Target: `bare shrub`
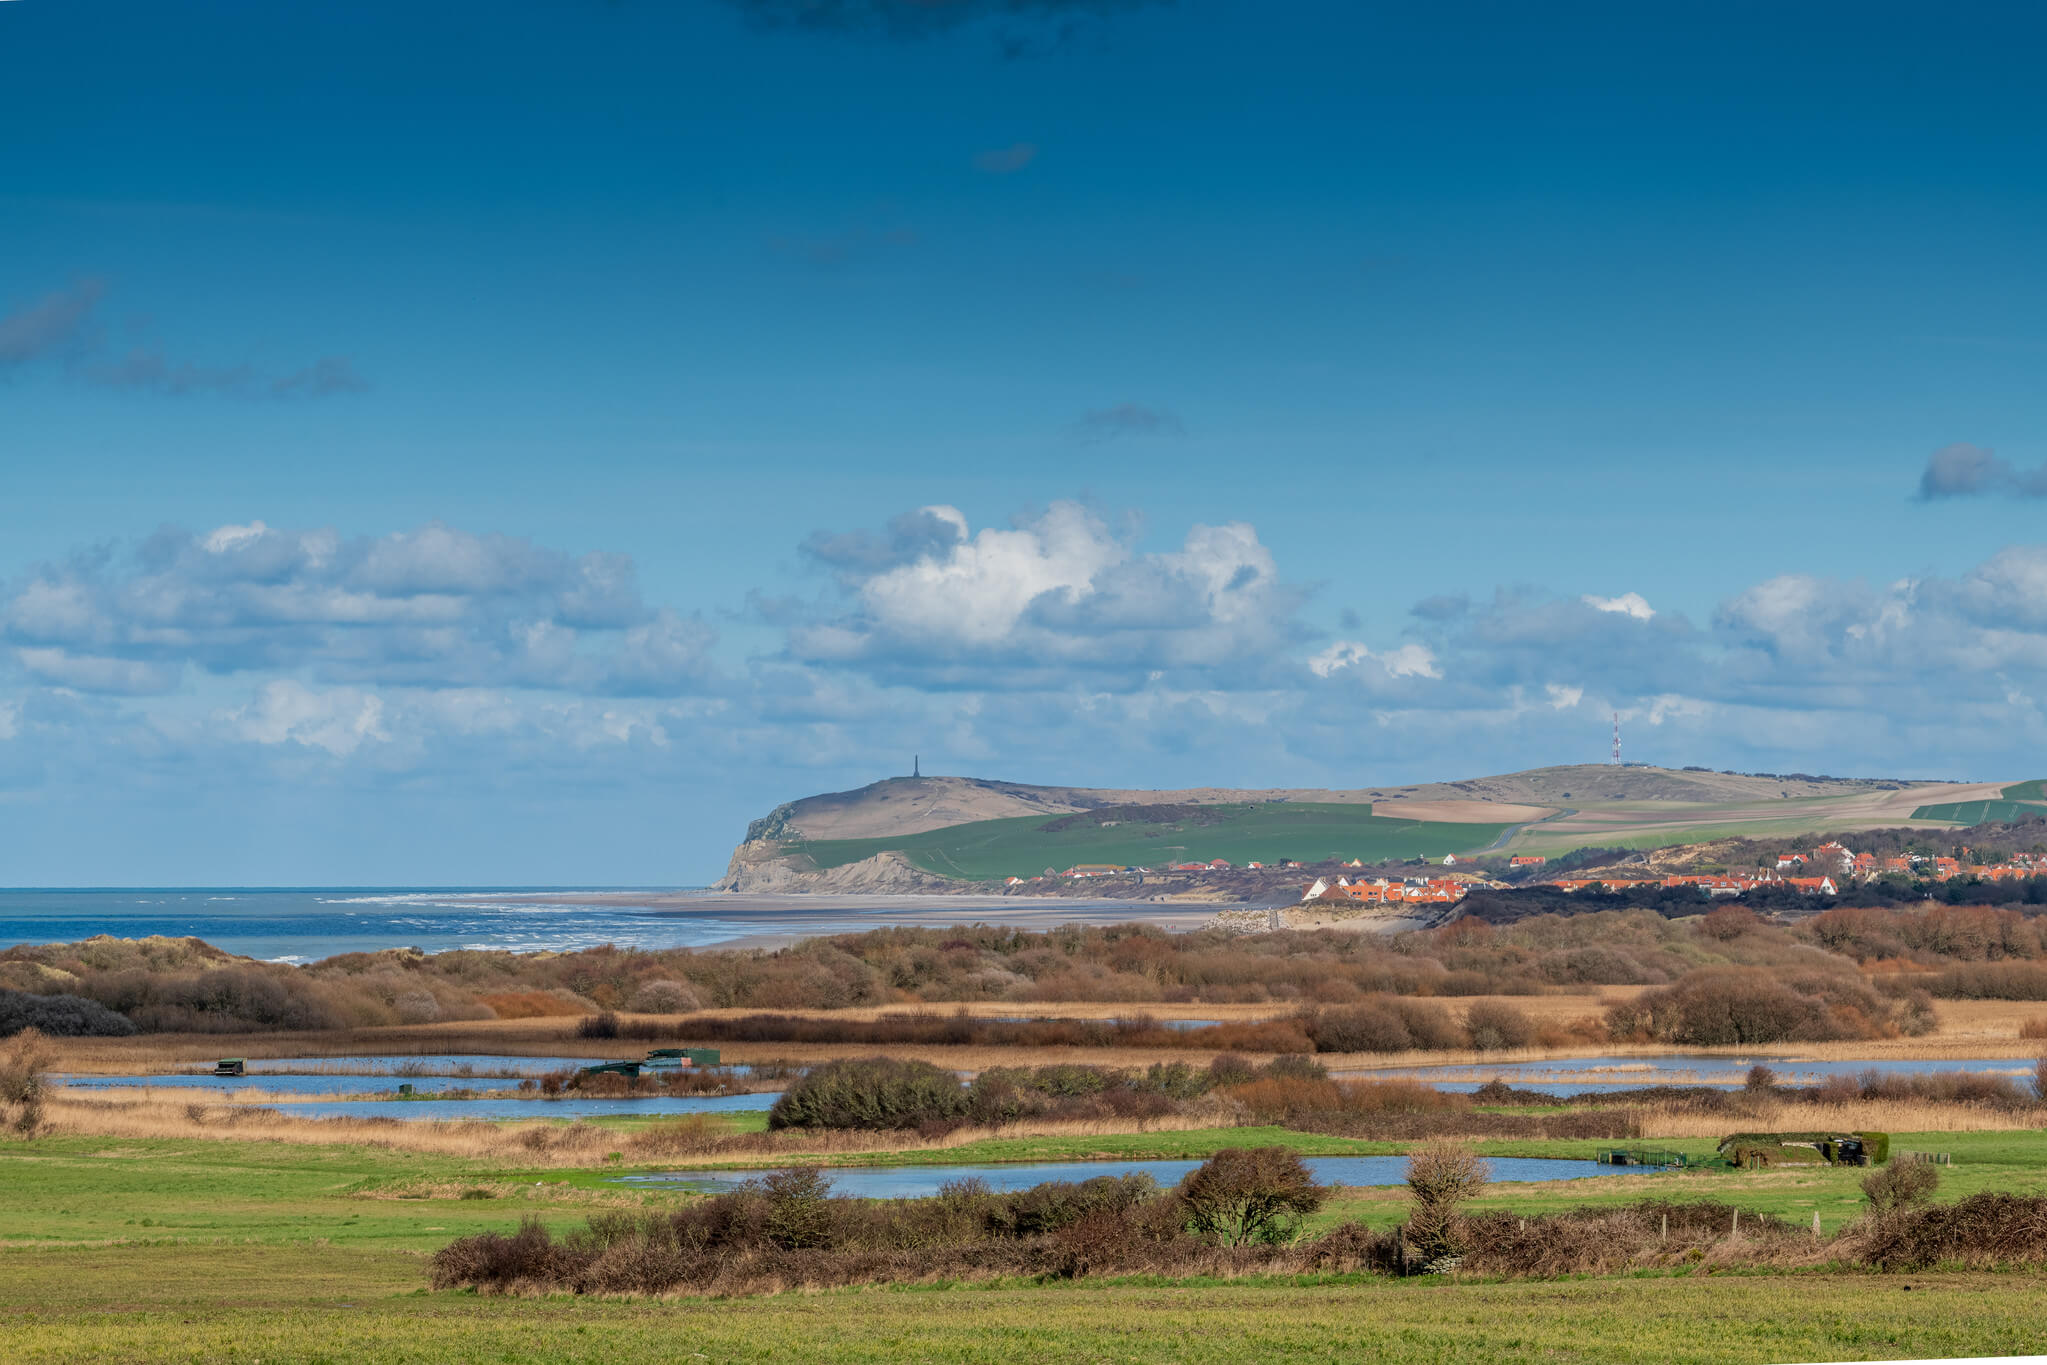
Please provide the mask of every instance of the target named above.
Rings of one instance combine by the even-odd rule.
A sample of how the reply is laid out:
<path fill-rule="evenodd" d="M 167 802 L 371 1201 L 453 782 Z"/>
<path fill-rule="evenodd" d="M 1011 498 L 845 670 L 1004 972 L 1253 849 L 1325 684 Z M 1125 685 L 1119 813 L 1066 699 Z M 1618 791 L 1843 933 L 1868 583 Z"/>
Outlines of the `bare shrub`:
<path fill-rule="evenodd" d="M 2034 1097 L 2037 1103 L 2047 1104 L 2047 1054 L 2043 1054 L 2036 1062 L 2031 1082 Z"/>
<path fill-rule="evenodd" d="M 2022 1022 L 2018 1035 L 2021 1039 L 2028 1040 L 2047 1039 L 2047 1015 L 2033 1017 Z"/>
<path fill-rule="evenodd" d="M 438 1000 L 431 991 L 422 989 L 400 992 L 393 1003 L 400 1021 L 404 1023 L 430 1023 L 440 1018 L 441 1008 Z"/>
<path fill-rule="evenodd" d="M 8 1121 L 13 1130 L 25 1138 L 35 1136 L 42 1126 L 47 1069 L 51 1063 L 51 1056 L 39 1031 L 29 1027 L 16 1034 L 4 1058 L 0 1058 L 0 1105 L 11 1111 Z"/>
<path fill-rule="evenodd" d="M 582 1018 L 577 1025 L 576 1036 L 585 1039 L 617 1039 L 620 1035 L 620 1018 L 614 1011 L 606 1010 L 598 1014 Z"/>
<path fill-rule="evenodd" d="M 1197 1235 L 1233 1248 L 1253 1243 L 1276 1244 L 1293 1239 L 1301 1219 L 1319 1209 L 1326 1193 L 1316 1184 L 1298 1154 L 1287 1148 L 1275 1146 L 1247 1149 L 1226 1147 L 1181 1180 L 1176 1193 L 1186 1207 L 1188 1225 Z"/>
<path fill-rule="evenodd" d="M 659 979 L 643 983 L 632 996 L 627 1007 L 631 1012 L 657 1014 L 682 1014 L 701 1009 L 701 1002 L 694 991 L 682 983 L 674 980 Z"/>
<path fill-rule="evenodd" d="M 1744 906 L 1729 904 L 1720 906 L 1703 916 L 1698 926 L 1698 932 L 1707 938 L 1721 942 L 1730 942 L 1761 927 L 1762 922 L 1753 911 Z"/>
<path fill-rule="evenodd" d="M 1258 1070 L 1248 1059 L 1233 1053 L 1222 1053 L 1212 1059 L 1209 1068 L 1211 1085 L 1217 1087 L 1241 1084 L 1252 1079 Z"/>
<path fill-rule="evenodd" d="M 1930 1162 L 1900 1162 L 1884 1166 L 1862 1180 L 1861 1187 L 1873 1213 L 1881 1216 L 1929 1199 L 1938 1187 L 1939 1177 L 1936 1169 Z"/>
<path fill-rule="evenodd" d="M 1489 1163 L 1475 1154 L 1467 1144 L 1456 1140 L 1434 1139 L 1410 1152 L 1406 1181 L 1412 1197 L 1407 1233 L 1409 1242 L 1426 1262 L 1458 1253 L 1455 1225 L 1461 1205 L 1484 1189 L 1491 1175 Z"/>
<path fill-rule="evenodd" d="M 1462 1047 L 1465 1036 L 1441 1005 L 1393 996 L 1378 996 L 1353 1005 L 1319 1011 L 1302 1021 L 1318 1053 L 1386 1053 L 1413 1050 L 1448 1050 Z"/>
<path fill-rule="evenodd" d="M 296 968 L 255 965 L 222 967 L 186 972 L 165 973 L 137 967 L 87 977 L 80 990 L 99 1003 L 127 1017 L 144 1032 L 227 1033 L 262 1031 L 315 1031 L 346 1027 L 351 1021 L 320 982 L 295 974 Z"/>
<path fill-rule="evenodd" d="M 1964 962 L 1949 966 L 1931 980 L 1928 987 L 1932 996 L 1951 999 L 2000 999 L 2022 1001 L 2047 1000 L 2047 966 L 2037 962 Z"/>
<path fill-rule="evenodd" d="M 1725 1257 L 1737 1222 L 1735 1206 L 1715 1201 L 1682 1202 L 1651 1200 L 1623 1206 L 1583 1206 L 1533 1218 L 1500 1209 L 1459 1219 L 1462 1247 L 1461 1271 L 1486 1275 L 1543 1276 L 1614 1273 L 1639 1264 L 1664 1264 L 1671 1258 L 1692 1259 L 1709 1249 Z M 1740 1245 L 1751 1258 L 1768 1259 L 1787 1247 L 1810 1248 L 1810 1232 L 1780 1219 L 1739 1211 Z"/>
<path fill-rule="evenodd" d="M 1498 1001 L 1481 1000 L 1472 1004 L 1466 1012 L 1465 1025 L 1473 1049 L 1481 1052 L 1524 1047 L 1532 1041 L 1536 1031 L 1533 1023 L 1522 1010 Z"/>
<path fill-rule="evenodd" d="M 1867 1234 L 1861 1254 L 1866 1263 L 1887 1270 L 1915 1270 L 1950 1264 L 1977 1266 L 2038 1264 L 2047 1259 L 2047 1197 L 1986 1193 L 1973 1195 L 1952 1204 L 1931 1204 L 1903 1209 L 1877 1221 Z"/>
<path fill-rule="evenodd" d="M 1714 967 L 1692 971 L 1670 986 L 1649 991 L 1609 1009 L 1607 1025 L 1615 1039 L 1632 1038 L 1696 1045 L 1747 1045 L 1778 1042 L 1888 1037 L 1903 1031 L 1899 1002 L 1887 1000 L 1853 974 L 1821 971 L 1782 973 L 1762 968 Z"/>
<path fill-rule="evenodd" d="M 503 1289 L 522 1282 L 543 1286 L 557 1279 L 567 1260 L 558 1250 L 544 1225 L 529 1215 L 514 1235 L 506 1237 L 492 1231 L 459 1239 L 435 1253 L 429 1263 L 428 1277 L 434 1288 L 449 1288 L 465 1284 Z"/>

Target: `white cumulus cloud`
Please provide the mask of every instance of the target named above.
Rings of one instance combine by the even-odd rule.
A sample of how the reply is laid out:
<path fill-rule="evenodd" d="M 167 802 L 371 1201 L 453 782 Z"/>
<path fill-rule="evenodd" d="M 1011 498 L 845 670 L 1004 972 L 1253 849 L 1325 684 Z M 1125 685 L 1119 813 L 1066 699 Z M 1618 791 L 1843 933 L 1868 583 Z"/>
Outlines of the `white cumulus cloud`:
<path fill-rule="evenodd" d="M 1586 594 L 1582 599 L 1586 604 L 1602 612 L 1621 614 L 1645 621 L 1653 618 L 1657 613 L 1639 593 L 1628 592 L 1615 597 L 1605 598 Z"/>
<path fill-rule="evenodd" d="M 338 757 L 350 754 L 365 743 L 390 739 L 382 724 L 384 705 L 382 698 L 350 687 L 317 692 L 289 678 L 266 683 L 249 702 L 226 713 L 224 718 L 238 738 L 265 746 L 289 743 L 320 749 Z"/>

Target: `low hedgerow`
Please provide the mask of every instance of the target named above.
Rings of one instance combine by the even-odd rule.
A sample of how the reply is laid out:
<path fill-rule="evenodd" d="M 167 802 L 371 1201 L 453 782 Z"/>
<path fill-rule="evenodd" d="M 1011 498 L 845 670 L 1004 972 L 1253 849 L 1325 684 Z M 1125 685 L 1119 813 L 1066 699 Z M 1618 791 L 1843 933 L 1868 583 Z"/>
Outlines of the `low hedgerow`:
<path fill-rule="evenodd" d="M 1391 1241 L 1350 1224 L 1311 1242 L 1297 1238 L 1297 1220 L 1318 1208 L 1322 1196 L 1293 1152 L 1276 1149 L 1221 1151 L 1170 1191 L 1145 1176 L 1101 1177 L 997 1193 L 975 1179 L 953 1182 L 929 1199 L 861 1200 L 831 1196 L 827 1175 L 815 1170 L 774 1174 L 739 1190 L 660 1213 L 605 1213 L 593 1216 L 584 1230 L 557 1239 L 531 1220 L 511 1235 L 485 1233 L 459 1239 L 433 1256 L 428 1275 L 437 1289 L 465 1285 L 496 1292 L 658 1293 L 748 1293 L 790 1288 L 1018 1275 L 1058 1278 L 1097 1274 L 1231 1275 L 1255 1271 L 1350 1271 L 1391 1266 Z"/>

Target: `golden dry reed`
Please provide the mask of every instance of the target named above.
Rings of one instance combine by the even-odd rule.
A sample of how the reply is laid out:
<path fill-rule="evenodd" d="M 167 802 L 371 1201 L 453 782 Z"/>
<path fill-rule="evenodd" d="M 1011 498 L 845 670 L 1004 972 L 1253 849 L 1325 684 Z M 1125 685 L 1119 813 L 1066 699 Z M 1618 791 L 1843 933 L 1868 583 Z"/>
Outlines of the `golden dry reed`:
<path fill-rule="evenodd" d="M 81 1098 L 58 1090 L 46 1108 L 47 1133 L 143 1139 L 201 1139 L 366 1146 L 537 1166 L 599 1166 L 614 1150 L 631 1159 L 688 1158 L 692 1166 L 784 1164 L 809 1157 L 945 1150 L 992 1138 L 1110 1137 L 1134 1132 L 1193 1131 L 1225 1126 L 1236 1116 L 1228 1104 L 1198 1105 L 1188 1113 L 1141 1119 L 1027 1121 L 1004 1127 L 964 1127 L 931 1139 L 912 1132 L 810 1131 L 734 1134 L 708 1115 L 664 1119 L 633 1130 L 616 1130 L 581 1122 L 544 1121 L 503 1123 L 346 1117 L 308 1118 L 258 1106 L 173 1100 L 158 1090 L 148 1098 Z"/>
<path fill-rule="evenodd" d="M 1740 1118 L 1658 1106 L 1646 1107 L 1642 1112 L 1642 1138 L 1720 1138 L 1737 1129 L 1758 1131 L 1786 1129 L 1848 1133 L 1874 1131 L 1897 1133 L 2031 1130 L 2039 1121 L 2038 1112 L 2001 1110 L 1984 1106 L 1903 1100 L 1859 1100 L 1833 1104 L 1761 1105 L 1753 1117 Z"/>

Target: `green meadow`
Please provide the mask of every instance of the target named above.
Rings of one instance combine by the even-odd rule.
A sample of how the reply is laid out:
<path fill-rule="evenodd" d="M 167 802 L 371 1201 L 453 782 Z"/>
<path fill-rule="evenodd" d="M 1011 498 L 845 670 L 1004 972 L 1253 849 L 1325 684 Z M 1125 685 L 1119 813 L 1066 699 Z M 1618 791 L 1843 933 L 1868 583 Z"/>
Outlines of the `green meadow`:
<path fill-rule="evenodd" d="M 914 865 L 938 875 L 976 881 L 1037 874 L 1086 862 L 1159 868 L 1170 862 L 1224 859 L 1232 863 L 1359 858 L 1368 862 L 1469 852 L 1489 846 L 1508 825 L 1427 822 L 1376 816 L 1368 804 L 1276 802 L 1205 807 L 1203 820 L 1152 822 L 1127 821 L 1106 827 L 1083 822 L 1048 831 L 1059 820 L 1035 816 L 973 822 L 912 835 L 881 838 L 801 841 L 787 845 L 823 870 L 859 861 L 886 851 L 901 851 Z"/>
<path fill-rule="evenodd" d="M 62 1137 L 0 1147 L 0 1355 L 10 1361 L 615 1361 L 1218 1361 L 1265 1360 L 1742 1362 L 2017 1353 L 2033 1347 L 2047 1311 L 2047 1278 L 2022 1274 L 1653 1273 L 1604 1279 L 1471 1283 L 1344 1276 L 1205 1281 L 1107 1280 L 933 1284 L 721 1299 L 502 1298 L 424 1289 L 424 1258 L 452 1238 L 534 1217 L 563 1232 L 601 1208 L 654 1207 L 690 1196 L 617 1186 L 618 1170 L 523 1170 L 380 1148 L 223 1141 Z M 1632 1174 L 1578 1182 L 1496 1187 L 1476 1204 L 1529 1212 L 1660 1195 L 1720 1199 L 1749 1211 L 1837 1227 L 1858 1213 L 1857 1170 Z M 1199 1155 L 1225 1143 L 1282 1142 L 1308 1152 L 1393 1150 L 1395 1146 L 1263 1129 L 1002 1141 L 922 1157 L 977 1161 L 1096 1155 Z M 2047 1133 L 1894 1134 L 1894 1146 L 1953 1152 L 1941 1198 L 1987 1189 L 2047 1192 Z M 1390 1226 L 1406 1214 L 1402 1190 L 1343 1190 L 1316 1219 Z M 1479 1145 L 1493 1155 L 1583 1155 L 1598 1143 L 1496 1142 Z M 1663 1145 L 1704 1151 L 1704 1140 Z"/>

